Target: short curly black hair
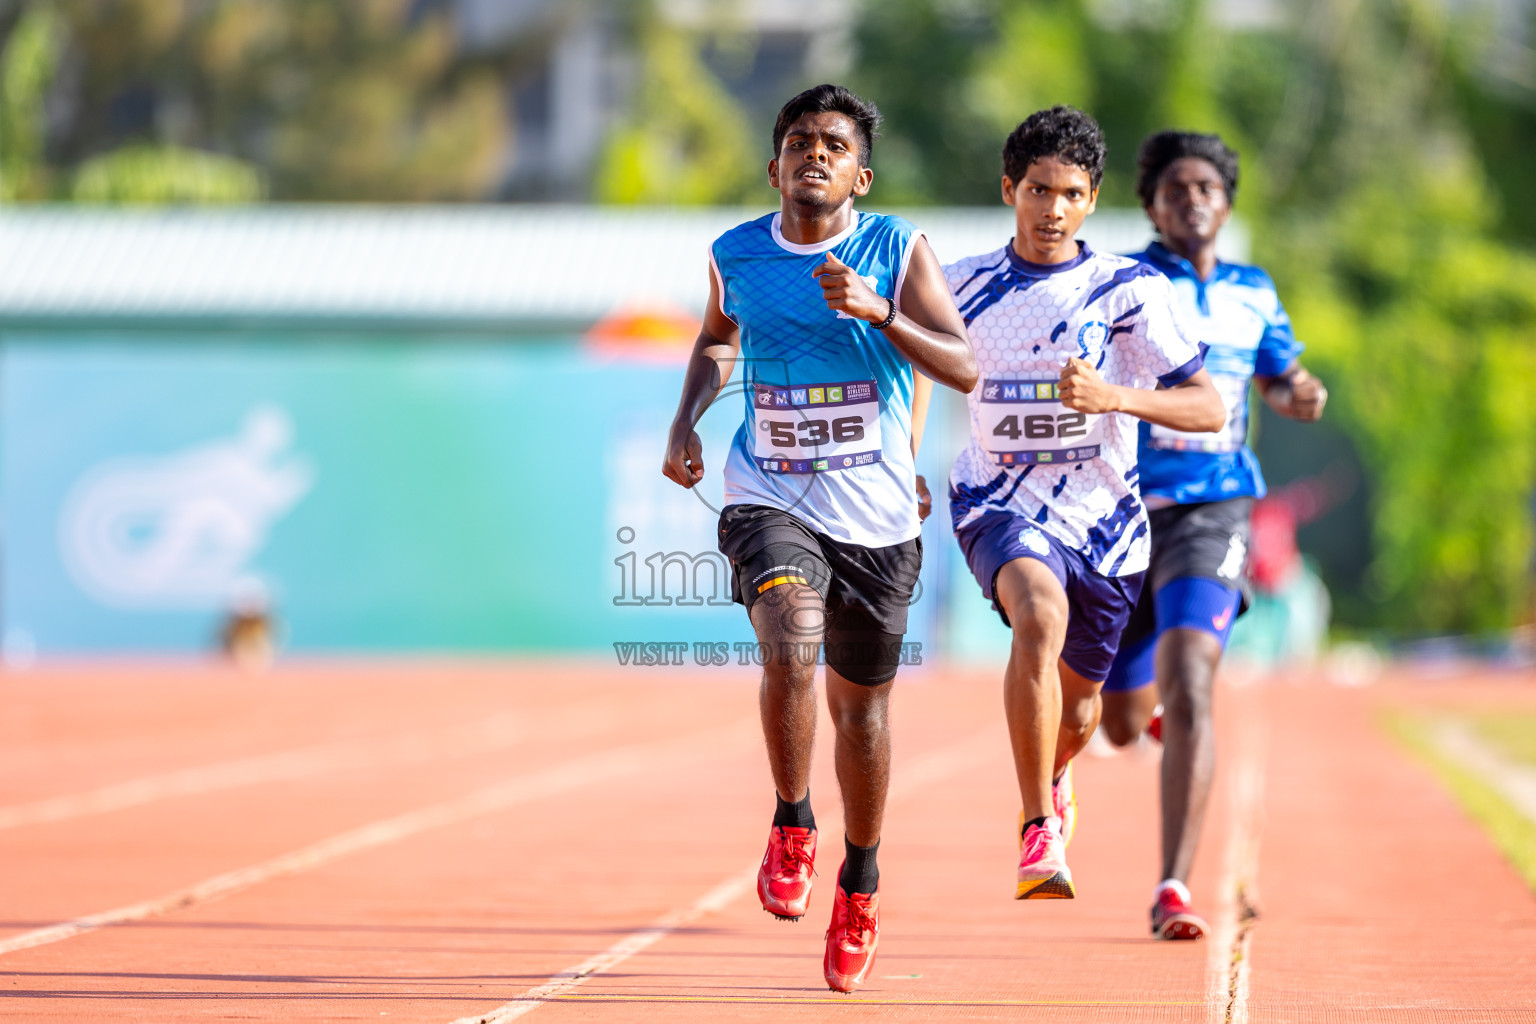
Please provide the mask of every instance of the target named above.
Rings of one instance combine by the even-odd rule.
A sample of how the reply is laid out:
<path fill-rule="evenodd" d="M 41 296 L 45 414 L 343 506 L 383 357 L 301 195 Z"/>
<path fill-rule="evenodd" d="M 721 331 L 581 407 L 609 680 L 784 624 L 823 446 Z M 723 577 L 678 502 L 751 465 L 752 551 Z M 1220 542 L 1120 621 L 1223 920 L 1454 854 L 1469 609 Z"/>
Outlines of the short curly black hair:
<path fill-rule="evenodd" d="M 1089 174 L 1092 188 L 1097 189 L 1102 181 L 1107 149 L 1102 131 L 1096 121 L 1089 115 L 1073 107 L 1059 105 L 1046 110 L 1037 111 L 1016 127 L 1006 140 L 1003 151 L 1003 174 L 1016 184 L 1023 179 L 1029 166 L 1044 157 L 1054 156 L 1064 162 L 1077 165 Z"/>
<path fill-rule="evenodd" d="M 1221 177 L 1229 202 L 1235 199 L 1239 178 L 1239 156 L 1218 135 L 1179 131 L 1163 131 L 1147 137 L 1142 143 L 1137 156 L 1138 171 L 1135 187 L 1144 209 L 1151 207 L 1161 175 L 1173 162 L 1186 157 L 1195 157 L 1206 160 L 1213 165 Z"/>
<path fill-rule="evenodd" d="M 841 85 L 822 84 L 803 91 L 790 99 L 779 111 L 773 131 L 773 146 L 775 159 L 779 155 L 784 136 L 792 125 L 805 114 L 832 112 L 844 114 L 853 121 L 858 132 L 860 145 L 859 159 L 861 167 L 869 167 L 874 139 L 879 136 L 881 117 L 878 107 Z"/>

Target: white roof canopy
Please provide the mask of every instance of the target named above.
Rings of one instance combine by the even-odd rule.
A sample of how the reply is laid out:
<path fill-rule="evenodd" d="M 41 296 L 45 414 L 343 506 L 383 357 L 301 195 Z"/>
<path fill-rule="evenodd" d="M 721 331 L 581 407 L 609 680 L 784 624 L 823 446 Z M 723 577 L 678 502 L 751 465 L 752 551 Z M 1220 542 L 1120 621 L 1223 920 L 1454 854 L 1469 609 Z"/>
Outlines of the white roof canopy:
<path fill-rule="evenodd" d="M 592 321 L 621 308 L 679 308 L 698 313 L 707 298 L 707 246 L 720 232 L 767 210 L 622 208 L 582 206 L 279 206 L 153 209 L 13 205 L 0 210 L 0 317 L 11 318 L 350 318 L 452 321 Z M 897 210 L 925 230 L 942 261 L 1000 247 L 1012 234 L 1012 210 L 998 207 Z M 1130 251 L 1145 245 L 1151 234 L 1139 210 L 1095 213 L 1081 234 L 1099 250 Z M 1224 239 L 1236 258 L 1245 254 L 1245 235 L 1229 231 Z"/>

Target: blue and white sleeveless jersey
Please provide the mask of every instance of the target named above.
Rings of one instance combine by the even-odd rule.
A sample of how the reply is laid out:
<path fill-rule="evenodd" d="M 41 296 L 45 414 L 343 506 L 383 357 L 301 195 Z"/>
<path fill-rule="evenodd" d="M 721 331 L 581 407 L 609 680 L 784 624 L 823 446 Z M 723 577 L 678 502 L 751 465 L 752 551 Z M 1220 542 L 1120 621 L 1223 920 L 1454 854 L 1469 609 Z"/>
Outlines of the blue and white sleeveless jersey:
<path fill-rule="evenodd" d="M 1089 360 L 1108 383 L 1143 389 L 1183 382 L 1201 369 L 1201 353 L 1179 321 L 1172 286 L 1162 273 L 1128 258 L 1095 253 L 1082 243 L 1076 259 L 1045 266 L 1022 260 L 1010 246 L 947 266 L 944 270 L 975 349 L 982 381 L 968 398 L 972 439 L 955 462 L 950 479 L 951 516 L 957 530 L 990 512 L 1005 511 L 1023 517 L 1082 554 L 1095 571 L 1106 576 L 1130 575 L 1147 569 L 1150 553 L 1146 512 L 1137 489 L 1137 419 L 1120 412 L 1094 416 L 1068 410 L 1057 398 L 1057 380 L 1070 355 Z"/>
<path fill-rule="evenodd" d="M 919 536 L 911 437 L 913 369 L 905 357 L 869 324 L 829 308 L 814 272 L 830 251 L 865 279 L 879 295 L 897 300 L 919 231 L 902 218 L 856 211 L 849 228 L 821 244 L 798 245 L 783 238 L 778 212 L 741 225 L 720 236 L 710 248 L 723 313 L 739 326 L 746 420 L 735 436 L 724 470 L 725 504 L 760 504 L 781 509 L 837 541 L 881 548 Z"/>
<path fill-rule="evenodd" d="M 1216 501 L 1241 496 L 1263 497 L 1267 489 L 1256 457 L 1247 444 L 1249 383 L 1254 375 L 1279 376 L 1302 352 L 1270 277 L 1259 267 L 1219 262 L 1210 280 L 1202 282 L 1192 265 L 1157 242 L 1132 257 L 1162 272 L 1171 281 L 1180 303 L 1182 320 L 1208 348 L 1204 362 L 1229 411 L 1224 429 L 1214 434 L 1188 434 L 1144 423 L 1140 427 L 1141 491 L 1150 506 Z"/>

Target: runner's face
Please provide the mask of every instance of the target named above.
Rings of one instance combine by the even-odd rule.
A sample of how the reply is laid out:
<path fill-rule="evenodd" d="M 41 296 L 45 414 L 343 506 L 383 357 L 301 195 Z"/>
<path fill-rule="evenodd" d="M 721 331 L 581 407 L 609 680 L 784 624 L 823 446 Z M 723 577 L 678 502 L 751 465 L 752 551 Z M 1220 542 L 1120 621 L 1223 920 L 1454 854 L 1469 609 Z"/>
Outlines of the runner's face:
<path fill-rule="evenodd" d="M 858 130 L 853 120 L 840 112 L 803 114 L 784 134 L 779 155 L 768 166 L 770 184 L 795 204 L 812 208 L 835 207 L 868 193 L 873 177 L 871 169 L 860 167 Z"/>
<path fill-rule="evenodd" d="M 1160 176 L 1148 214 L 1158 232 L 1169 246 L 1182 254 L 1213 241 L 1230 216 L 1231 206 L 1222 177 L 1216 167 L 1209 161 L 1198 157 L 1183 157 L 1170 164 Z"/>
<path fill-rule="evenodd" d="M 1049 156 L 1030 164 L 1020 182 L 1014 182 L 1006 175 L 1001 179 L 1004 202 L 1014 207 L 1016 223 L 1015 250 L 1024 259 L 1039 263 L 1065 262 L 1077 256 L 1075 235 L 1085 219 L 1095 209 L 1097 192 L 1087 171 L 1080 166 Z"/>

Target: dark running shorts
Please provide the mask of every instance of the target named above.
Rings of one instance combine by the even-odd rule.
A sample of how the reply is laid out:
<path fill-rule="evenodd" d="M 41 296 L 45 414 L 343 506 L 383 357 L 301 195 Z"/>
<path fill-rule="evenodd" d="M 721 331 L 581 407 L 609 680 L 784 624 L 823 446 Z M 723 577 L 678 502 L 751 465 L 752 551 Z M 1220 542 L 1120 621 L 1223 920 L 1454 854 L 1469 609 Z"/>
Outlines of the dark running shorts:
<path fill-rule="evenodd" d="M 732 599 L 750 610 L 760 595 L 787 582 L 810 586 L 820 594 L 826 611 L 824 646 L 826 664 L 844 678 L 863 685 L 881 685 L 896 676 L 908 613 L 922 563 L 921 538 L 886 547 L 870 548 L 834 540 L 780 509 L 759 505 L 726 505 L 719 520 L 719 548 L 732 562 Z"/>
<path fill-rule="evenodd" d="M 1237 617 L 1248 607 L 1245 572 L 1249 542 L 1249 519 L 1254 500 L 1246 496 L 1222 501 L 1169 506 L 1150 511 L 1151 562 L 1146 586 L 1126 628 L 1114 667 L 1104 689 L 1108 692 L 1138 689 L 1153 682 L 1156 640 L 1170 628 L 1200 629 L 1217 637 L 1224 647 Z"/>
<path fill-rule="evenodd" d="M 1009 562 L 1019 558 L 1033 558 L 1047 565 L 1065 589 L 1069 604 L 1069 619 L 1061 660 L 1086 680 L 1104 681 L 1114 660 L 1121 633 L 1141 590 L 1143 573 L 1117 577 L 1102 576 L 1093 569 L 1082 554 L 1070 548 L 1023 517 L 999 511 L 982 516 L 956 533 L 970 568 L 1005 625 L 1011 625 L 997 597 L 995 583 L 998 572 Z"/>

